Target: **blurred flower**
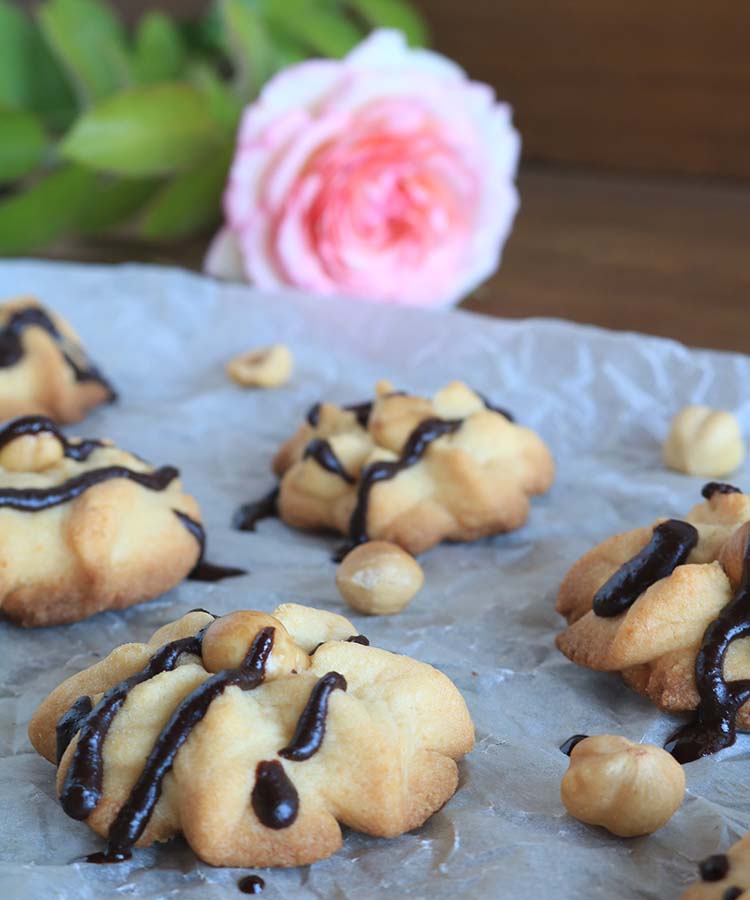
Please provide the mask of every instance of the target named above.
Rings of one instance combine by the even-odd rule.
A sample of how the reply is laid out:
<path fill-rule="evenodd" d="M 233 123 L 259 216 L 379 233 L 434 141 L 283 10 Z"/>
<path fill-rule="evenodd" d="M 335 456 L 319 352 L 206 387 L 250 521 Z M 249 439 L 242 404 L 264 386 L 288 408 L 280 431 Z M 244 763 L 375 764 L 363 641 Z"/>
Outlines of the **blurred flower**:
<path fill-rule="evenodd" d="M 437 308 L 458 301 L 495 270 L 519 203 L 514 183 L 520 145 L 508 105 L 497 103 L 490 86 L 470 81 L 458 66 L 436 53 L 408 48 L 400 32 L 383 30 L 374 33 L 341 61 L 317 60 L 295 65 L 275 76 L 244 114 L 224 199 L 226 225 L 214 240 L 205 262 L 206 271 L 221 278 L 242 278 L 271 291 L 290 286 L 310 292 Z"/>

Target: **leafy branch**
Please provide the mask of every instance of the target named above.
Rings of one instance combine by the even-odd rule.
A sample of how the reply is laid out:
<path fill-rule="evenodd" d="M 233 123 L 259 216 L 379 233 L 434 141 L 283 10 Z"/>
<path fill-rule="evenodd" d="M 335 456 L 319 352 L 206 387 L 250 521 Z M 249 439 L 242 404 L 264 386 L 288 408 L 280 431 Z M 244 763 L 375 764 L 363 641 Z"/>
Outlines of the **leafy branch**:
<path fill-rule="evenodd" d="M 93 235 L 124 230 L 154 240 L 176 239 L 207 230 L 220 221 L 221 194 L 231 160 L 235 134 L 241 112 L 273 74 L 288 65 L 313 56 L 342 57 L 374 27 L 395 27 L 403 30 L 414 45 L 426 42 L 425 25 L 407 0 L 218 0 L 202 18 L 179 24 L 160 12 L 148 12 L 130 33 L 104 0 L 45 0 L 37 7 L 34 21 L 8 0 L 0 0 L 0 255 L 27 253 L 70 235 Z"/>

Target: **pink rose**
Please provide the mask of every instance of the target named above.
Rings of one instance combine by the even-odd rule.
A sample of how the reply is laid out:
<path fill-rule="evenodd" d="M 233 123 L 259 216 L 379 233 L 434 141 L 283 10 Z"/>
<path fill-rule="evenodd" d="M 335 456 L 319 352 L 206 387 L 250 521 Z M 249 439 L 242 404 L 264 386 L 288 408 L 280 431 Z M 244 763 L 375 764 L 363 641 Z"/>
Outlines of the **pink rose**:
<path fill-rule="evenodd" d="M 521 144 L 508 105 L 497 103 L 491 87 L 470 81 L 458 66 L 432 51 L 409 49 L 399 31 L 375 32 L 341 61 L 317 60 L 295 65 L 275 76 L 244 114 L 224 199 L 226 225 L 214 240 L 205 262 L 206 271 L 219 277 L 243 278 L 264 289 L 296 288 L 306 291 L 435 308 L 456 302 L 496 270 L 519 203 L 514 181 Z"/>

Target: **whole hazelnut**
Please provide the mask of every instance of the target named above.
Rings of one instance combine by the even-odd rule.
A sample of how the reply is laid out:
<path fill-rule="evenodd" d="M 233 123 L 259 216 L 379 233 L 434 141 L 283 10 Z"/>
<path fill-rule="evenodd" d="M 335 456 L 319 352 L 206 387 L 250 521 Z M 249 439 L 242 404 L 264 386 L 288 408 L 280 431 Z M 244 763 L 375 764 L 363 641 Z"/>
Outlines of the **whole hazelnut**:
<path fill-rule="evenodd" d="M 290 350 L 284 344 L 277 344 L 248 351 L 233 358 L 226 367 L 229 377 L 240 386 L 270 388 L 282 386 L 288 382 L 292 375 L 294 363 L 293 356 Z"/>
<path fill-rule="evenodd" d="M 586 738 L 575 745 L 570 755 L 570 765 L 561 783 L 561 799 L 569 814 L 583 822 L 601 826 L 620 837 L 631 837 L 649 834 L 663 826 L 680 806 L 685 792 L 685 776 L 682 768 L 668 752 L 654 745 L 634 743 L 620 736 L 600 735 Z"/>
<path fill-rule="evenodd" d="M 262 612 L 245 610 L 235 612 L 214 620 L 209 627 L 203 639 L 202 650 L 203 663 L 207 671 L 216 672 L 241 666 L 259 632 L 266 627 L 274 628 L 274 639 L 272 649 L 265 668 L 265 679 L 270 680 L 278 676 L 302 671 L 310 667 L 310 659 L 307 653 L 293 641 L 283 624 L 273 616 Z"/>
<path fill-rule="evenodd" d="M 721 477 L 735 470 L 745 458 L 745 448 L 737 418 L 730 412 L 714 410 L 706 406 L 692 405 L 682 409 L 672 420 L 668 437 L 663 449 L 664 459 L 668 467 L 687 474 L 709 477 Z"/>
<path fill-rule="evenodd" d="M 404 609 L 422 586 L 424 579 L 423 571 L 417 561 L 397 545 L 384 541 L 371 541 L 355 547 L 343 560 L 336 574 L 337 586 L 345 601 L 356 610 L 365 614 L 384 615 L 395 613 Z"/>

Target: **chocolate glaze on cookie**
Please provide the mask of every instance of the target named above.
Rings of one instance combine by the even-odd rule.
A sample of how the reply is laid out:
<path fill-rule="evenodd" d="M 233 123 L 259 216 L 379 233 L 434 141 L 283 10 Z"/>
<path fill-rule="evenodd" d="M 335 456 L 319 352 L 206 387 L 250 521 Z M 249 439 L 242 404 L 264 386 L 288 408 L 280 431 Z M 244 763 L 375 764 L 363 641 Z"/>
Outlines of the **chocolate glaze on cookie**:
<path fill-rule="evenodd" d="M 336 672 L 329 672 L 318 681 L 311 694 L 309 699 L 298 720 L 291 743 L 277 752 L 279 756 L 292 761 L 298 762 L 310 759 L 320 748 L 324 738 L 329 699 L 335 689 L 346 691 L 347 683 L 344 676 Z"/>
<path fill-rule="evenodd" d="M 726 681 L 724 674 L 724 663 L 730 644 L 737 639 L 750 637 L 750 539 L 745 548 L 742 580 L 733 599 L 706 629 L 695 663 L 695 676 L 700 700 L 694 719 L 671 736 L 665 746 L 680 763 L 686 763 L 733 745 L 736 739 L 736 715 L 741 706 L 750 699 L 750 680 Z"/>
<path fill-rule="evenodd" d="M 105 858 L 114 863 L 129 858 L 133 847 L 145 829 L 161 794 L 163 779 L 172 767 L 177 753 L 189 737 L 193 729 L 205 716 L 212 702 L 230 686 L 236 686 L 245 691 L 256 689 L 264 680 L 266 663 L 273 646 L 274 628 L 268 627 L 258 633 L 242 665 L 238 668 L 220 672 L 207 679 L 181 702 L 160 734 L 128 798 L 120 809 L 109 830 L 108 843 Z"/>
<path fill-rule="evenodd" d="M 103 758 L 103 745 L 115 716 L 135 686 L 163 672 L 172 670 L 184 654 L 201 655 L 203 631 L 196 636 L 184 638 L 166 644 L 155 653 L 143 669 L 109 689 L 81 724 L 78 742 L 64 780 L 60 799 L 64 811 L 74 819 L 83 820 L 94 810 L 102 796 Z M 70 709 L 58 723 L 58 727 L 71 715 Z M 80 697 L 73 708 L 80 702 Z"/>
<path fill-rule="evenodd" d="M 265 882 L 262 877 L 255 875 L 250 875 L 242 878 L 238 883 L 239 890 L 244 893 L 254 895 L 260 894 L 264 890 Z"/>
<path fill-rule="evenodd" d="M 78 698 L 75 702 L 60 719 L 56 727 L 56 764 L 59 765 L 62 758 L 73 737 L 80 729 L 83 722 L 91 712 L 93 707 L 90 696 L 85 695 Z"/>
<path fill-rule="evenodd" d="M 728 483 L 717 482 L 713 481 L 704 485 L 701 491 L 702 496 L 709 501 L 716 493 L 722 494 L 743 493 L 740 489 Z"/>
<path fill-rule="evenodd" d="M 594 594 L 593 607 L 594 614 L 601 617 L 613 617 L 624 613 L 642 593 L 658 581 L 670 575 L 677 566 L 684 564 L 698 541 L 698 531 L 689 523 L 674 519 L 670 519 L 656 526 L 650 541 L 641 551 L 621 566 L 603 586 Z"/>
<path fill-rule="evenodd" d="M 437 418 L 429 418 L 420 423 L 411 433 L 398 459 L 394 461 L 376 461 L 363 468 L 358 487 L 357 501 L 350 520 L 348 542 L 337 550 L 335 558 L 338 562 L 356 546 L 369 540 L 367 532 L 367 522 L 370 494 L 375 485 L 379 482 L 393 478 L 402 471 L 414 465 L 420 461 L 432 443 L 447 434 L 456 432 L 462 426 L 462 420 L 444 420 Z"/>
<path fill-rule="evenodd" d="M 349 484 L 354 484 L 356 479 L 346 470 L 336 454 L 328 440 L 316 438 L 311 441 L 305 449 L 303 456 L 305 459 L 310 458 L 314 459 L 322 468 L 331 473 L 340 477 Z"/>
<path fill-rule="evenodd" d="M 279 490 L 278 485 L 259 500 L 247 503 L 240 507 L 235 513 L 232 520 L 232 524 L 235 529 L 243 531 L 255 531 L 256 523 L 266 518 L 274 518 L 278 516 L 278 502 Z"/>
<path fill-rule="evenodd" d="M 291 826 L 297 818 L 299 807 L 299 798 L 296 789 L 284 770 L 283 765 L 277 760 L 261 761 L 256 768 L 256 779 L 251 798 L 253 808 L 260 822 L 268 828 L 280 830 Z"/>
<path fill-rule="evenodd" d="M 93 439 L 72 442 L 62 433 L 57 425 L 49 417 L 34 415 L 16 418 L 7 424 L 0 432 L 0 450 L 15 440 L 25 436 L 33 436 L 43 433 L 49 433 L 60 443 L 65 457 L 82 462 L 88 460 L 93 451 L 106 445 L 102 441 Z"/>
<path fill-rule="evenodd" d="M 81 347 L 62 334 L 46 311 L 36 306 L 30 306 L 14 313 L 0 330 L 0 368 L 8 368 L 20 362 L 24 355 L 22 336 L 25 330 L 35 327 L 44 331 L 57 343 L 64 358 L 77 382 L 95 381 L 107 390 L 109 400 L 114 401 L 117 395 L 111 385 L 104 377 L 97 367 L 87 359 Z M 82 364 L 77 363 L 76 356 L 82 360 Z"/>
<path fill-rule="evenodd" d="M 714 854 L 701 861 L 699 865 L 699 873 L 702 881 L 709 882 L 722 881 L 729 871 L 730 865 L 728 856 L 724 854 Z"/>

